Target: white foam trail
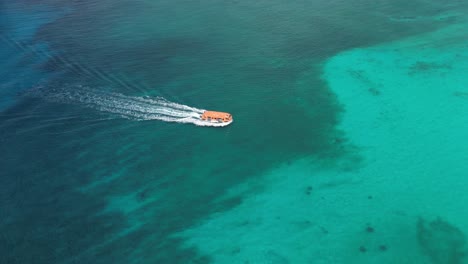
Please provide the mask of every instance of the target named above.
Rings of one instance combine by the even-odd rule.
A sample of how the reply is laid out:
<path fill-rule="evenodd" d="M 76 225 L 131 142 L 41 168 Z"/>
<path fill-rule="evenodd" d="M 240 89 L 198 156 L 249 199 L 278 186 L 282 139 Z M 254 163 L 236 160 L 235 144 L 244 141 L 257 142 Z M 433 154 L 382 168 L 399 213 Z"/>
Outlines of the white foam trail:
<path fill-rule="evenodd" d="M 205 110 L 171 102 L 161 97 L 143 97 L 129 96 L 117 93 L 106 92 L 95 90 L 80 85 L 64 88 L 55 88 L 37 87 L 28 91 L 25 95 L 40 98 L 53 102 L 78 104 L 87 107 L 110 113 L 117 114 L 125 118 L 133 120 L 159 120 L 168 122 L 189 123 L 199 126 L 206 126 L 221 127 L 229 125 L 232 122 L 224 123 L 215 123 L 201 120 L 200 116 Z"/>

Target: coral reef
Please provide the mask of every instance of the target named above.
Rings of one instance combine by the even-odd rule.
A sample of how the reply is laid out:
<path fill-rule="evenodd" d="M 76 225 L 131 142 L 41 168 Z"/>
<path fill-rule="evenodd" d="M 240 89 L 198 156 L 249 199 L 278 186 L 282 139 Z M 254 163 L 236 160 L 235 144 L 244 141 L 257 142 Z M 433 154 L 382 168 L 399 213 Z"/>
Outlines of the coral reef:
<path fill-rule="evenodd" d="M 409 74 L 412 75 L 420 73 L 423 73 L 431 71 L 436 71 L 451 70 L 452 66 L 448 64 L 438 63 L 432 62 L 418 61 L 409 67 Z"/>
<path fill-rule="evenodd" d="M 456 91 L 452 94 L 455 96 L 463 99 L 468 99 L 468 92 Z"/>
<path fill-rule="evenodd" d="M 463 263 L 463 259 L 466 254 L 465 244 L 466 240 L 465 236 L 460 229 L 439 218 L 433 221 L 429 222 L 421 218 L 419 218 L 417 225 L 417 238 L 423 253 L 429 257 L 434 264 L 456 264 Z"/>
<path fill-rule="evenodd" d="M 349 74 L 354 78 L 358 80 L 366 87 L 367 87 L 367 91 L 373 95 L 373 96 L 377 96 L 381 94 L 380 90 L 377 87 L 379 86 L 371 80 L 366 76 L 365 77 L 365 72 L 361 70 L 348 70 Z"/>
<path fill-rule="evenodd" d="M 370 225 L 368 222 L 366 229 L 365 229 L 367 233 L 374 233 L 375 229 L 371 226 Z"/>

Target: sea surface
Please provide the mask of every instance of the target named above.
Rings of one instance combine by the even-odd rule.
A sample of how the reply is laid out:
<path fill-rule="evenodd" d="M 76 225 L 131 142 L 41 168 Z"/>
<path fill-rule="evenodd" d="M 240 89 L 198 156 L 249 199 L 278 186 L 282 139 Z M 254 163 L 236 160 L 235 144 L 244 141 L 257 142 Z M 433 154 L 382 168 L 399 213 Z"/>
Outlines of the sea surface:
<path fill-rule="evenodd" d="M 197 263 L 283 264 L 288 263 L 412 263 L 457 264 L 468 263 L 468 210 L 468 140 L 468 2 L 456 0 L 362 0 L 348 1 L 260 0 L 256 1 L 108 0 L 90 1 L 42 0 L 0 1 L 0 263 L 17 264 L 94 263 L 98 264 Z M 235 122 L 225 127 L 204 126 L 196 117 L 206 109 L 232 113 Z"/>

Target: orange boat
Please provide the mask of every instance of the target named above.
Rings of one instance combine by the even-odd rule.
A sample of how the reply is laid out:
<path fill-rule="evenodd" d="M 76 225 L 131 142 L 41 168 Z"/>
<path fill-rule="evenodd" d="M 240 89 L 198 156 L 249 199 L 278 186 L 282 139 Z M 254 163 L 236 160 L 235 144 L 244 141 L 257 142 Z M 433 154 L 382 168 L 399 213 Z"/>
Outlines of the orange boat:
<path fill-rule="evenodd" d="M 233 120 L 231 114 L 223 112 L 211 111 L 206 111 L 201 115 L 201 119 L 205 121 L 215 122 L 226 123 L 230 122 Z"/>

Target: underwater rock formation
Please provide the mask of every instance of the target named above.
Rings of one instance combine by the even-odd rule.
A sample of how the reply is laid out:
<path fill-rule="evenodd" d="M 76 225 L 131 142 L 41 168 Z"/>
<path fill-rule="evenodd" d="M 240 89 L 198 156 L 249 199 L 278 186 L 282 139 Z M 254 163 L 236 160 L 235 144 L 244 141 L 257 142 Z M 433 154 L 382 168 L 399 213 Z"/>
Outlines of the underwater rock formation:
<path fill-rule="evenodd" d="M 465 99 L 468 99 L 468 92 L 456 91 L 453 94 L 454 96 Z"/>
<path fill-rule="evenodd" d="M 456 264 L 463 263 L 463 258 L 465 257 L 466 253 L 465 245 L 466 239 L 465 235 L 461 231 L 461 230 L 447 222 L 439 218 L 433 221 L 429 222 L 421 218 L 419 218 L 417 225 L 417 238 L 420 246 L 424 254 L 425 254 L 436 264 Z"/>
<path fill-rule="evenodd" d="M 435 72 L 435 71 L 450 70 L 452 69 L 452 66 L 448 64 L 432 62 L 419 61 L 410 66 L 409 69 L 409 74 L 412 75 L 420 73 L 424 73 L 432 71 Z"/>

